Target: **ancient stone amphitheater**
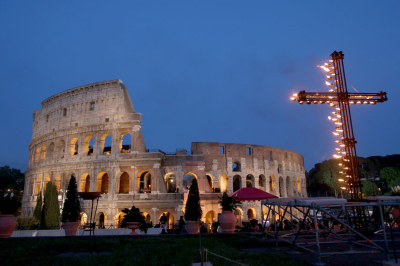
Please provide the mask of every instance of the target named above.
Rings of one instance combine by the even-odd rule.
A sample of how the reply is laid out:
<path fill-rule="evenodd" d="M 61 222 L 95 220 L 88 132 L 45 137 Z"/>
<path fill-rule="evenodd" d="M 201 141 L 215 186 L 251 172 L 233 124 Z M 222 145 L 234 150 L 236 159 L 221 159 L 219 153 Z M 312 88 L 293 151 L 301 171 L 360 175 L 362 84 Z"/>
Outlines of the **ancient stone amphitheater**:
<path fill-rule="evenodd" d="M 44 191 L 47 182 L 52 181 L 58 189 L 60 206 L 62 205 L 69 180 L 72 175 L 77 178 L 79 192 L 103 192 L 99 201 L 96 218 L 98 224 L 100 215 L 104 214 L 104 228 L 117 228 L 121 220 L 121 209 L 132 207 L 132 202 L 143 211 L 146 218 L 156 224 L 164 212 L 168 217 L 168 226 L 172 227 L 183 213 L 189 185 L 192 178 L 198 178 L 203 215 L 203 220 L 209 224 L 217 219 L 221 209 L 218 203 L 218 197 L 223 192 L 231 193 L 242 187 L 256 187 L 281 197 L 291 196 L 306 197 L 305 174 L 302 155 L 285 149 L 257 145 L 199 142 L 192 143 L 191 151 L 181 150 L 174 153 L 166 153 L 160 150 L 147 150 L 141 128 L 141 114 L 135 111 L 127 89 L 119 79 L 79 86 L 53 95 L 42 102 L 42 109 L 33 112 L 33 135 L 29 147 L 29 158 L 22 209 L 22 216 L 32 216 L 38 194 Z M 254 218 L 260 220 L 261 202 L 246 202 L 236 212 L 239 222 Z M 91 201 L 82 201 L 82 221 L 85 221 L 90 213 Z"/>

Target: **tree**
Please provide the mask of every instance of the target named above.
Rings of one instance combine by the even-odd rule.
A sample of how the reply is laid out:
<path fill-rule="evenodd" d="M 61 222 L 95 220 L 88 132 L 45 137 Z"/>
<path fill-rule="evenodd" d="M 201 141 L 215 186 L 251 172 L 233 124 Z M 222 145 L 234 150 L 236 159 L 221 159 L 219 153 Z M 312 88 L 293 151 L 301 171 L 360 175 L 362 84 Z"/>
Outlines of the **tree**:
<path fill-rule="evenodd" d="M 44 215 L 44 224 L 47 229 L 57 229 L 59 225 L 59 211 L 58 198 L 56 186 L 51 183 L 53 182 L 48 182 L 46 186 L 46 190 L 45 192 L 43 209 Z"/>
<path fill-rule="evenodd" d="M 202 210 L 200 204 L 200 198 L 199 194 L 198 183 L 196 178 L 193 178 L 191 186 L 188 195 L 188 197 L 185 208 L 185 220 L 188 221 L 198 221 L 201 219 L 202 215 Z"/>
<path fill-rule="evenodd" d="M 37 218 L 37 221 L 41 221 L 42 207 L 43 202 L 42 201 L 42 193 L 39 193 L 39 196 L 37 198 L 36 207 L 35 207 L 33 215 L 36 220 Z"/>
<path fill-rule="evenodd" d="M 77 185 L 76 180 L 74 176 L 71 176 L 71 178 L 68 187 L 62 213 L 62 221 L 63 223 L 70 222 L 76 222 L 80 220 L 80 204 L 78 196 Z"/>
<path fill-rule="evenodd" d="M 377 195 L 379 191 L 378 192 L 378 187 L 375 183 L 368 180 L 364 181 L 362 181 L 362 194 L 365 196 L 370 196 Z"/>
<path fill-rule="evenodd" d="M 400 185 L 400 171 L 398 168 L 394 167 L 386 167 L 380 170 L 380 177 L 386 182 L 389 187 L 394 187 Z"/>

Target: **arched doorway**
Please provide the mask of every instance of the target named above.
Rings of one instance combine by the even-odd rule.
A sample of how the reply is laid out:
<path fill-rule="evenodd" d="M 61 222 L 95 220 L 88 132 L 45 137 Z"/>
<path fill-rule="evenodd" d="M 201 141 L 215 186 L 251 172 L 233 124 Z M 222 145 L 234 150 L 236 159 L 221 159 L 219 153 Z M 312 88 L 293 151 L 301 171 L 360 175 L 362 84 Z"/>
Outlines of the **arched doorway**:
<path fill-rule="evenodd" d="M 150 193 L 151 191 L 152 183 L 152 179 L 151 175 L 148 171 L 144 171 L 140 173 L 139 178 L 139 192 L 146 193 Z"/>
<path fill-rule="evenodd" d="M 233 178 L 233 190 L 234 192 L 240 189 L 241 187 L 241 176 L 237 175 L 236 174 Z"/>
<path fill-rule="evenodd" d="M 120 153 L 130 153 L 131 151 L 131 134 L 125 132 L 120 135 L 119 145 L 119 149 Z"/>
<path fill-rule="evenodd" d="M 119 194 L 120 193 L 129 193 L 129 177 L 128 173 L 124 172 L 123 172 L 120 178 Z"/>
<path fill-rule="evenodd" d="M 254 176 L 250 174 L 246 176 L 246 186 L 247 188 L 251 188 L 254 187 Z"/>
<path fill-rule="evenodd" d="M 159 217 L 159 222 L 160 220 L 164 213 L 167 218 L 167 223 L 166 221 L 167 227 L 167 229 L 173 229 L 174 223 L 174 216 L 169 212 L 163 212 Z"/>
<path fill-rule="evenodd" d="M 116 228 L 120 228 L 121 226 L 122 221 L 125 215 L 125 213 L 121 212 L 117 213 L 114 217 L 114 227 Z"/>
<path fill-rule="evenodd" d="M 212 185 L 213 180 L 212 182 L 213 178 L 212 179 L 211 175 L 207 174 L 206 176 L 209 188 L 212 193 L 213 191 L 213 183 Z"/>
<path fill-rule="evenodd" d="M 104 194 L 107 194 L 109 189 L 109 177 L 107 173 L 105 172 L 100 172 L 97 179 L 96 189 L 99 193 L 100 192 Z"/>
<path fill-rule="evenodd" d="M 183 187 L 187 189 L 190 189 L 191 184 L 193 179 L 197 179 L 197 175 L 196 174 L 192 172 L 189 172 L 185 174 L 183 180 Z"/>
<path fill-rule="evenodd" d="M 214 211 L 209 211 L 206 213 L 206 217 L 205 221 L 207 224 L 207 230 L 209 233 L 212 229 L 212 225 L 213 223 L 218 221 L 217 213 Z"/>
<path fill-rule="evenodd" d="M 276 180 L 274 175 L 270 175 L 269 183 L 270 187 L 270 192 L 275 192 L 276 190 Z"/>
<path fill-rule="evenodd" d="M 179 192 L 177 190 L 176 178 L 175 174 L 171 173 L 169 173 L 165 176 L 165 180 L 168 194 L 169 193 L 175 193 Z"/>
<path fill-rule="evenodd" d="M 226 174 L 224 173 L 219 176 L 219 184 L 220 192 L 228 192 L 228 178 Z"/>
<path fill-rule="evenodd" d="M 237 219 L 236 225 L 242 226 L 243 215 L 243 211 L 239 208 L 237 208 L 234 212 L 235 215 Z"/>
<path fill-rule="evenodd" d="M 266 184 L 265 180 L 265 176 L 261 174 L 262 175 L 259 175 L 258 185 L 259 189 L 266 191 L 264 190 L 266 190 L 265 186 Z"/>
<path fill-rule="evenodd" d="M 284 197 L 284 181 L 282 177 L 279 177 L 279 197 Z"/>
<path fill-rule="evenodd" d="M 97 225 L 99 229 L 105 229 L 107 225 L 107 217 L 105 213 L 103 212 L 98 212 L 100 213 L 96 214 L 96 220 L 95 218 L 96 224 Z"/>
<path fill-rule="evenodd" d="M 249 221 L 255 219 L 256 219 L 256 213 L 254 209 L 253 208 L 249 208 L 247 211 L 247 216 Z"/>
<path fill-rule="evenodd" d="M 293 196 L 292 193 L 293 192 L 291 188 L 291 180 L 289 176 L 287 176 L 286 179 L 286 192 L 288 197 Z"/>
<path fill-rule="evenodd" d="M 79 183 L 79 192 L 90 192 L 90 175 L 88 173 L 84 173 L 81 177 Z"/>
<path fill-rule="evenodd" d="M 88 218 L 86 213 L 82 212 L 80 214 L 80 224 L 81 226 L 87 223 L 87 218 Z"/>
<path fill-rule="evenodd" d="M 151 221 L 151 216 L 146 212 L 142 212 L 142 216 L 144 216 L 146 221 L 146 223 L 150 223 Z"/>

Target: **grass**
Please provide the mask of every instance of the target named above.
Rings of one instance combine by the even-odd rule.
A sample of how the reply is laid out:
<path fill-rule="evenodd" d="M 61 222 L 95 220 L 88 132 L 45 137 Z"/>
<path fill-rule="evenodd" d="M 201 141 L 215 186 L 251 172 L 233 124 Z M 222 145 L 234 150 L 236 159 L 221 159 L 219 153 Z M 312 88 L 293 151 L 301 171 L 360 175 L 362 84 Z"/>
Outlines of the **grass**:
<path fill-rule="evenodd" d="M 110 252 L 105 255 L 90 255 L 90 253 L 79 257 L 59 257 L 70 252 L 94 252 L 94 246 L 91 237 L 23 238 L 0 239 L 0 265 L 71 265 L 75 266 L 82 265 L 187 265 L 200 261 L 199 250 L 199 238 L 194 236 L 137 237 L 125 236 L 117 237 L 96 237 L 98 252 Z M 212 252 L 247 265 L 303 265 L 303 263 L 278 254 L 262 252 L 245 252 L 241 249 L 267 247 L 265 243 L 259 243 L 258 239 L 244 237 L 237 235 L 221 235 L 211 236 L 202 237 L 202 246 Z M 214 265 L 236 265 L 227 260 L 208 254 L 208 260 Z"/>

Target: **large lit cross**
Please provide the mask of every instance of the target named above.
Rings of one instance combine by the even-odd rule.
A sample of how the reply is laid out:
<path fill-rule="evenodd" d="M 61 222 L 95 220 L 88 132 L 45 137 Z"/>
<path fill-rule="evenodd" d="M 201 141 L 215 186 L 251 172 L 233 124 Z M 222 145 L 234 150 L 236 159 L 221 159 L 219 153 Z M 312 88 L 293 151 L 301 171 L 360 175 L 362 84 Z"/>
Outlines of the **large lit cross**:
<path fill-rule="evenodd" d="M 336 149 L 337 153 L 332 156 L 343 160 L 339 165 L 343 167 L 343 171 L 338 172 L 344 176 L 337 181 L 345 184 L 340 187 L 343 191 L 348 189 L 351 196 L 351 200 L 356 201 L 362 200 L 360 173 L 358 166 L 357 159 L 354 134 L 350 110 L 350 104 L 369 104 L 373 105 L 387 100 L 386 92 L 372 93 L 348 93 L 343 61 L 344 57 L 344 53 L 335 51 L 331 55 L 330 63 L 326 63 L 320 67 L 329 74 L 326 76 L 329 81 L 324 82 L 330 87 L 329 92 L 308 92 L 302 91 L 297 94 L 294 94 L 291 98 L 292 101 L 297 101 L 301 104 L 328 104 L 336 110 L 327 118 L 334 122 L 336 131 L 332 133 L 340 139 L 334 141 L 340 146 Z"/>

